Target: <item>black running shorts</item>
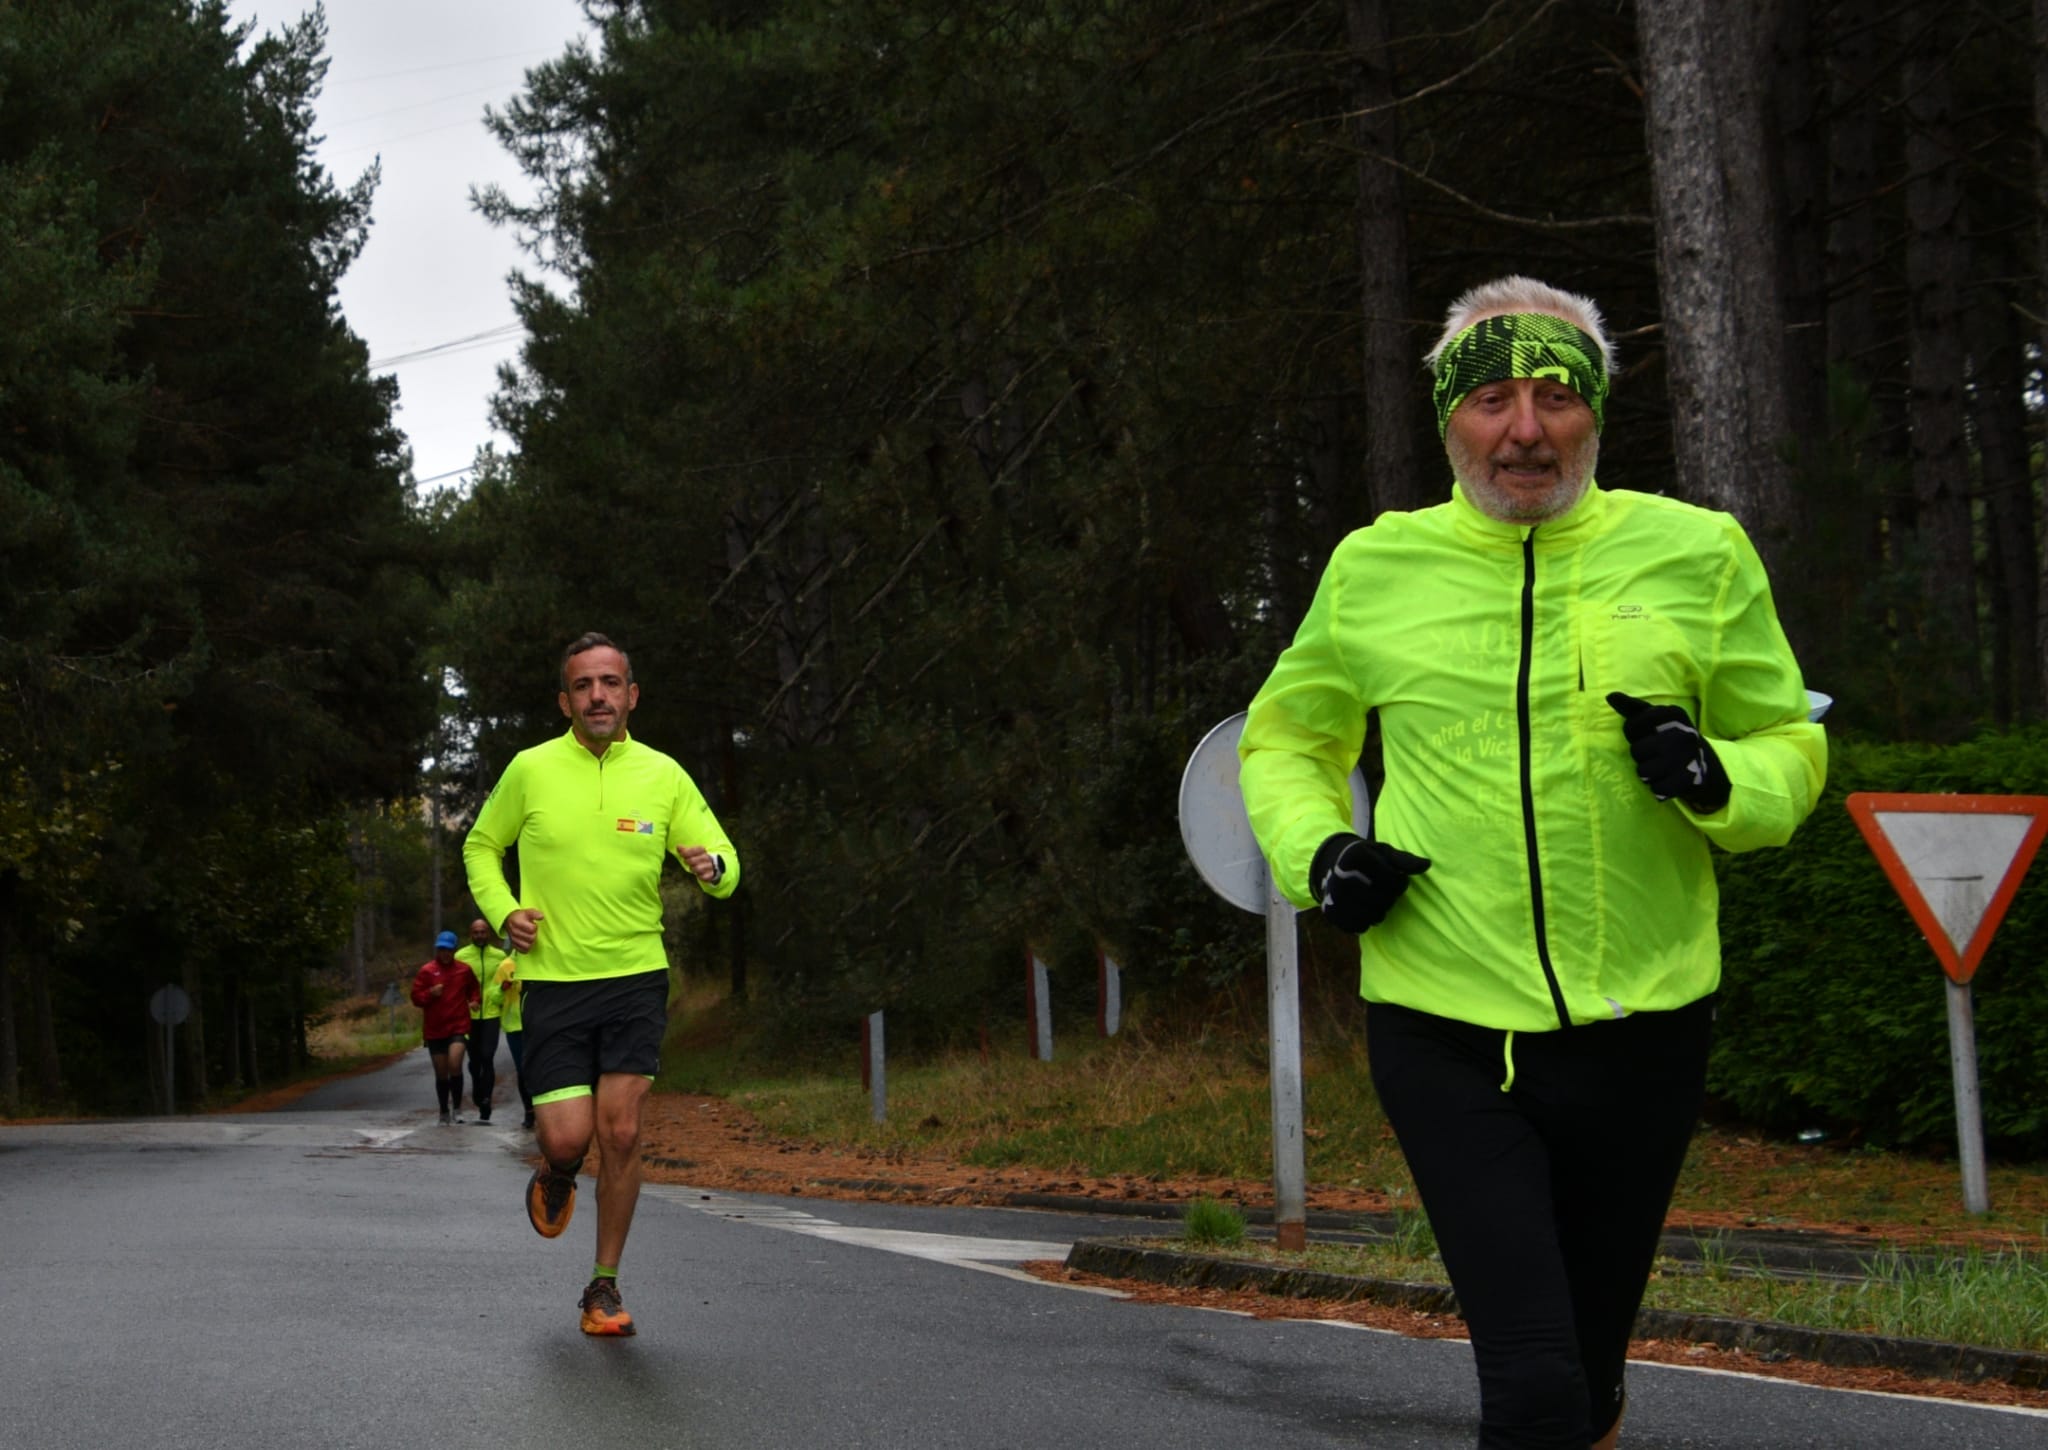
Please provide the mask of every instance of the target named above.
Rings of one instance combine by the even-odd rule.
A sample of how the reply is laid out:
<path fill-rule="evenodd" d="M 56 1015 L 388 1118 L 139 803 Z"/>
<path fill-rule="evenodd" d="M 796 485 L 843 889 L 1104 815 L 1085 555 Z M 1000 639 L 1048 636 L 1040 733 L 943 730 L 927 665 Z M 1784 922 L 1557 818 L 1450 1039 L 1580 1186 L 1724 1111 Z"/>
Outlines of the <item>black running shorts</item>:
<path fill-rule="evenodd" d="M 658 1073 L 661 1042 L 666 1029 L 669 980 L 665 969 L 628 976 L 581 981 L 528 981 L 524 984 L 523 1035 L 524 1082 L 537 1104 L 591 1094 L 601 1074 L 624 1073 L 653 1077 Z"/>
<path fill-rule="evenodd" d="M 453 1043 L 467 1043 L 467 1034 L 456 1034 L 445 1037 L 423 1039 L 424 1045 L 431 1055 L 437 1056 L 445 1054 Z"/>

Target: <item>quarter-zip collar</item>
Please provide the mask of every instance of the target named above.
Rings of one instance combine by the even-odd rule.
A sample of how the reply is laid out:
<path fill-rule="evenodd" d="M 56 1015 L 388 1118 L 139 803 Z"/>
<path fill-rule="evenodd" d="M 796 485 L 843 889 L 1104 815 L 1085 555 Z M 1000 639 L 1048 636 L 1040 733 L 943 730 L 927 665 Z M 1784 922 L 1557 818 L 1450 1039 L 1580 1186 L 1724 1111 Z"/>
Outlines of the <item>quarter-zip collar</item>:
<path fill-rule="evenodd" d="M 607 802 L 605 782 L 610 764 L 631 750 L 632 742 L 628 733 L 623 730 L 609 743 L 604 754 L 594 754 L 577 736 L 573 726 L 560 737 L 562 749 L 571 752 L 592 768 L 596 779 L 596 808 L 602 810 Z"/>
<path fill-rule="evenodd" d="M 561 738 L 565 745 L 601 767 L 618 753 L 631 747 L 632 741 L 629 731 L 622 729 L 617 737 L 613 739 L 602 754 L 594 753 L 579 739 L 572 725 Z"/>
<path fill-rule="evenodd" d="M 1572 546 L 1599 533 L 1608 513 L 1609 497 L 1594 480 L 1589 480 L 1586 491 L 1572 509 L 1562 516 L 1532 524 L 1497 520 L 1474 505 L 1462 484 L 1453 484 L 1451 515 L 1458 536 L 1481 547 L 1518 549 L 1534 533 L 1538 549 Z"/>

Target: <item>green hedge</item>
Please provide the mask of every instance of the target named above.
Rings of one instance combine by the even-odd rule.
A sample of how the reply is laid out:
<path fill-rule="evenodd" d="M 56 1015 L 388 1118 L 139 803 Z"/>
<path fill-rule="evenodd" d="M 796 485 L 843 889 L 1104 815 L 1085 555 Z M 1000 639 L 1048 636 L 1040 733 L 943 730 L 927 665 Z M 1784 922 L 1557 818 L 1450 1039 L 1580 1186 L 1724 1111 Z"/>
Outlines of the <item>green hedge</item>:
<path fill-rule="evenodd" d="M 1946 747 L 1832 741 L 1826 795 L 1786 849 L 1717 856 L 1723 895 L 1724 978 L 1709 1086 L 1714 1098 L 1745 1120 L 1783 1131 L 1816 1127 L 1876 1144 L 1939 1149 L 1956 1141 L 1944 973 L 1848 813 L 1844 798 L 1855 791 L 2048 794 L 2048 730 L 2035 728 Z M 1980 1090 L 1987 1146 L 1995 1155 L 2048 1156 L 2048 862 L 2036 860 L 1973 979 Z"/>

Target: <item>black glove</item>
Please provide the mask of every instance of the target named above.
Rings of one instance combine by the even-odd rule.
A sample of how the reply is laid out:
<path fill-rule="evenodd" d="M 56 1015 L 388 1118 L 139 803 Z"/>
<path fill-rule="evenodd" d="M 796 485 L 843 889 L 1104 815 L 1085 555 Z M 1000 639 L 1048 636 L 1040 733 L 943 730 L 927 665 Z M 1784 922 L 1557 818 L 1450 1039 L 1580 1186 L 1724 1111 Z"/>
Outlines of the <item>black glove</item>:
<path fill-rule="evenodd" d="M 1411 877 L 1429 870 L 1430 860 L 1343 831 L 1327 838 L 1314 856 L 1309 881 L 1324 918 L 1339 929 L 1356 935 L 1383 920 L 1409 884 Z"/>
<path fill-rule="evenodd" d="M 1608 693 L 1606 700 L 1622 718 L 1622 727 L 1640 778 L 1661 803 L 1676 797 L 1705 815 L 1722 809 L 1731 795 L 1731 782 L 1712 748 L 1681 706 L 1657 706 L 1620 692 Z"/>

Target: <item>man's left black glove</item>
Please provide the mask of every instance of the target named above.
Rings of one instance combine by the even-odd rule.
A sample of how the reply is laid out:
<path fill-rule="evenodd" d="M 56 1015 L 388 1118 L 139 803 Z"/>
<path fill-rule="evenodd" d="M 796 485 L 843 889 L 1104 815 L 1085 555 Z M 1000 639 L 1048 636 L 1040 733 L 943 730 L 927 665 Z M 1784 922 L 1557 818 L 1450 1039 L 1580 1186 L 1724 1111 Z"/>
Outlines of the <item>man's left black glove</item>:
<path fill-rule="evenodd" d="M 1622 718 L 1622 727 L 1640 778 L 1660 802 L 1676 797 L 1704 815 L 1720 811 L 1731 795 L 1731 782 L 1712 747 L 1700 733 L 1687 712 L 1679 706 L 1656 705 L 1620 692 L 1608 693 L 1607 702 Z"/>

